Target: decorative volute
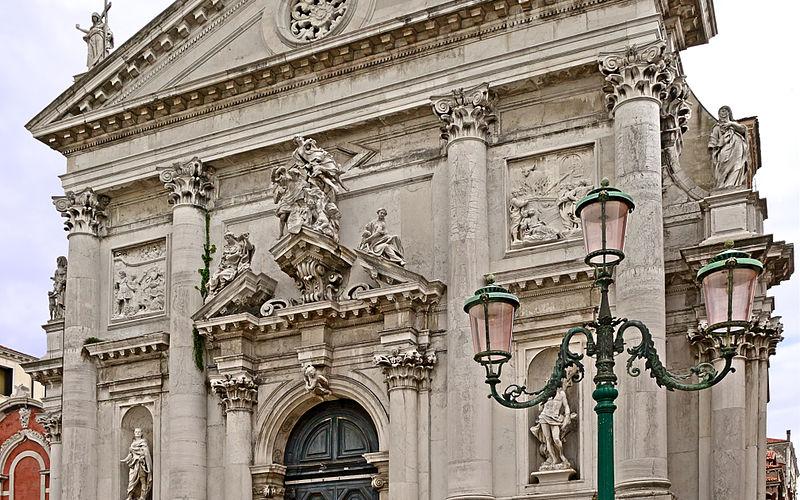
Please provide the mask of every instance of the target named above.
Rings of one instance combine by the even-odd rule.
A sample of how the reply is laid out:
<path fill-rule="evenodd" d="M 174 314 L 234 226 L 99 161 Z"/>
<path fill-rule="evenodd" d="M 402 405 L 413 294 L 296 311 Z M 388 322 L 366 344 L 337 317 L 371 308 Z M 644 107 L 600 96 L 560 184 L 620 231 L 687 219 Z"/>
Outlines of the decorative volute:
<path fill-rule="evenodd" d="M 442 122 L 441 129 L 442 137 L 450 143 L 456 140 L 468 138 L 477 139 L 488 142 L 490 125 L 496 121 L 493 103 L 491 99 L 488 83 L 484 83 L 468 90 L 460 89 L 454 91 L 450 94 L 442 96 L 435 96 L 430 99 L 434 112 Z"/>
<path fill-rule="evenodd" d="M 86 188 L 79 192 L 67 191 L 64 196 L 53 197 L 53 202 L 56 208 L 65 219 L 64 224 L 65 229 L 70 235 L 79 233 L 97 236 L 107 218 L 105 210 L 110 201 L 110 196 L 96 194 L 92 188 Z"/>
<path fill-rule="evenodd" d="M 169 192 L 169 203 L 177 206 L 182 205 L 188 205 L 206 209 L 214 192 L 213 176 L 215 172 L 213 168 L 204 164 L 197 156 L 188 161 L 183 163 L 175 163 L 171 166 L 159 168 L 159 178 Z"/>

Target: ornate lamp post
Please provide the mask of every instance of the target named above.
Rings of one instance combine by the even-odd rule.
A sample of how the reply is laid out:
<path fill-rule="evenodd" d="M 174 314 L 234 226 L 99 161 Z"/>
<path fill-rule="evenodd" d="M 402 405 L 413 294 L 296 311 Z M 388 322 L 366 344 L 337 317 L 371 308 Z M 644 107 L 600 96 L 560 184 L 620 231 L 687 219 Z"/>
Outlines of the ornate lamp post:
<path fill-rule="evenodd" d="M 695 391 L 708 388 L 720 382 L 732 369 L 731 364 L 742 335 L 747 332 L 757 278 L 763 269 L 762 263 L 743 252 L 728 249 L 719 254 L 698 272 L 697 278 L 703 285 L 706 307 L 710 326 L 705 331 L 719 349 L 725 365 L 718 371 L 711 363 L 703 363 L 691 368 L 687 374 L 673 374 L 661 363 L 648 327 L 641 322 L 612 316 L 608 296 L 615 266 L 624 259 L 623 251 L 628 214 L 634 210 L 634 202 L 628 194 L 609 186 L 605 178 L 600 187 L 591 191 L 576 204 L 576 215 L 581 217 L 586 255 L 585 262 L 595 269 L 595 283 L 602 293 L 598 317 L 590 323 L 569 329 L 563 337 L 554 370 L 543 388 L 532 392 L 524 386 L 511 384 L 501 393 L 497 391 L 503 365 L 511 359 L 511 343 L 514 311 L 520 306 L 517 297 L 487 277 L 487 285 L 466 301 L 464 310 L 470 317 L 475 353 L 474 359 L 486 369 L 486 382 L 490 387 L 490 397 L 508 408 L 523 409 L 538 405 L 555 395 L 569 367 L 575 367 L 573 381 L 579 382 L 584 376 L 583 355 L 571 351 L 569 345 L 574 335 L 581 334 L 586 337 L 586 354 L 596 359 L 595 389 L 593 393 L 598 422 L 598 500 L 614 500 L 614 450 L 613 417 L 618 392 L 616 388 L 615 356 L 625 351 L 624 333 L 630 328 L 639 330 L 642 341 L 629 349 L 626 370 L 630 376 L 639 376 L 642 370 L 632 364 L 638 359 L 645 359 L 645 367 L 659 386 L 671 390 Z M 697 377 L 697 382 L 689 382 L 690 377 Z"/>

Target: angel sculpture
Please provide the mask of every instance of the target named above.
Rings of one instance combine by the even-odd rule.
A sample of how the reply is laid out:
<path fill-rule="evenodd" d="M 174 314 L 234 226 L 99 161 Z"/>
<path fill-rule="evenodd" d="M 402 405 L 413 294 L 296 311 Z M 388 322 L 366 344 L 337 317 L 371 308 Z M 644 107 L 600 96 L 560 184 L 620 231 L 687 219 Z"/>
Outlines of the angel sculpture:
<path fill-rule="evenodd" d="M 209 280 L 207 301 L 245 270 L 250 269 L 251 262 L 255 249 L 254 245 L 249 240 L 249 233 L 244 233 L 238 237 L 230 232 L 226 232 L 224 236 L 225 242 L 220 262 L 217 271 L 213 273 Z"/>
<path fill-rule="evenodd" d="M 328 381 L 326 377 L 320 373 L 314 365 L 310 363 L 303 364 L 303 375 L 307 392 L 312 392 L 317 395 L 323 397 L 331 394 Z"/>
<path fill-rule="evenodd" d="M 104 59 L 110 52 L 114 45 L 113 35 L 108 25 L 108 12 L 111 7 L 111 2 L 106 1 L 102 13 L 93 12 L 91 16 L 92 24 L 90 28 L 86 29 L 81 28 L 79 24 L 75 25 L 76 29 L 84 33 L 83 39 L 87 44 L 87 68 L 90 69 Z"/>
<path fill-rule="evenodd" d="M 566 392 L 573 382 L 573 373 L 568 372 L 561 385 L 554 396 L 540 405 L 540 412 L 535 425 L 529 429 L 539 443 L 539 453 L 545 460 L 540 467 L 539 471 L 567 470 L 573 467 L 564 454 L 564 438 L 572 429 L 572 424 L 578 415 L 571 412 Z"/>

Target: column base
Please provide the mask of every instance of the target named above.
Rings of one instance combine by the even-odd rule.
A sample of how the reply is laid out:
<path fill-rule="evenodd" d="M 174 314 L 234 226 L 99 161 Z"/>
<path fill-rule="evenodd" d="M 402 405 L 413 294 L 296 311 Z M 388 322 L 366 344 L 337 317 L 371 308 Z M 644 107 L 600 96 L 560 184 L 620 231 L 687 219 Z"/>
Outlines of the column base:
<path fill-rule="evenodd" d="M 667 480 L 656 478 L 651 479 L 642 479 L 617 483 L 615 488 L 617 500 L 625 499 L 634 500 L 674 500 L 674 496 L 670 491 L 671 483 Z"/>

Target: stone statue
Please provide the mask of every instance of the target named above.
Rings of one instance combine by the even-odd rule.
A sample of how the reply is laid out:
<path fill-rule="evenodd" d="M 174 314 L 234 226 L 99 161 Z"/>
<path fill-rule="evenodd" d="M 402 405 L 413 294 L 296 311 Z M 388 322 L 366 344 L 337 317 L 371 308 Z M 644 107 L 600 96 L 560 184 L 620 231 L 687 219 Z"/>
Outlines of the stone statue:
<path fill-rule="evenodd" d="M 165 280 L 163 275 L 159 268 L 155 266 L 148 269 L 138 281 L 140 301 L 139 305 L 142 310 L 150 312 L 153 311 L 163 311 L 165 308 Z"/>
<path fill-rule="evenodd" d="M 531 241 L 543 241 L 556 239 L 560 236 L 558 232 L 546 224 L 541 218 L 541 212 L 530 203 L 528 203 L 520 209 L 520 218 L 518 231 L 519 233 L 519 240 L 526 242 Z"/>
<path fill-rule="evenodd" d="M 591 186 L 584 178 L 576 182 L 567 182 L 561 191 L 558 200 L 558 210 L 564 229 L 569 232 L 580 229 L 580 218 L 575 215 L 575 210 L 577 202 L 588 192 Z"/>
<path fill-rule="evenodd" d="M 222 256 L 217 270 L 210 278 L 208 287 L 209 293 L 207 300 L 214 296 L 223 288 L 245 270 L 250 269 L 251 262 L 255 249 L 254 245 L 249 240 L 249 233 L 244 233 L 238 237 L 230 232 L 226 232 L 224 236 L 225 242 L 223 249 Z"/>
<path fill-rule="evenodd" d="M 340 179 L 342 170 L 331 154 L 319 147 L 313 139 L 307 139 L 297 136 L 294 140 L 297 146 L 292 156 L 292 161 L 289 165 L 276 167 L 272 173 L 271 179 L 273 183 L 273 197 L 277 207 L 276 213 L 280 222 L 280 238 L 287 233 L 297 234 L 303 226 L 318 232 L 338 241 L 339 225 L 341 215 L 336 203 L 338 194 L 346 190 Z"/>
<path fill-rule="evenodd" d="M 91 17 L 92 21 L 92 26 L 88 29 L 81 28 L 79 24 L 75 25 L 76 29 L 84 33 L 83 39 L 87 44 L 88 48 L 87 63 L 87 68 L 91 69 L 109 54 L 114 45 L 113 35 L 108 25 L 108 12 L 112 4 L 106 0 L 102 13 L 94 12 Z"/>
<path fill-rule="evenodd" d="M 708 145 L 711 155 L 714 168 L 715 188 L 729 188 L 741 186 L 746 183 L 749 160 L 749 146 L 746 127 L 733 120 L 731 108 L 723 105 L 719 110 L 719 120 L 712 130 Z"/>
<path fill-rule="evenodd" d="M 406 265 L 403 256 L 403 248 L 399 236 L 388 234 L 386 230 L 386 220 L 387 211 L 384 207 L 377 210 L 377 218 L 366 224 L 362 233 L 359 249 L 384 258 L 401 266 Z"/>
<path fill-rule="evenodd" d="M 117 272 L 117 278 L 115 284 L 115 294 L 116 306 L 115 317 L 127 317 L 134 316 L 139 308 L 136 299 L 139 286 L 135 274 L 128 275 L 127 271 L 120 268 Z"/>
<path fill-rule="evenodd" d="M 52 291 L 48 292 L 50 320 L 60 320 L 64 318 L 65 304 L 65 296 L 67 272 L 67 258 L 60 255 L 57 259 L 57 266 L 52 279 L 53 283 L 53 287 Z"/>
<path fill-rule="evenodd" d="M 577 415 L 570 410 L 566 391 L 573 383 L 572 374 L 569 372 L 554 396 L 539 406 L 540 410 L 536 423 L 530 430 L 540 444 L 539 453 L 545 460 L 540 467 L 539 471 L 567 470 L 573 467 L 565 456 L 563 449 L 564 439 Z"/>
<path fill-rule="evenodd" d="M 303 375 L 307 392 L 312 392 L 317 395 L 323 397 L 331 394 L 328 381 L 326 377 L 320 373 L 314 365 L 310 363 L 303 364 Z"/>
<path fill-rule="evenodd" d="M 127 495 L 126 500 L 146 500 L 151 489 L 153 480 L 152 473 L 152 461 L 148 443 L 143 436 L 142 429 L 136 428 L 134 431 L 134 437 L 129 448 L 129 453 L 121 462 L 125 463 L 129 468 L 129 478 L 127 488 Z"/>

